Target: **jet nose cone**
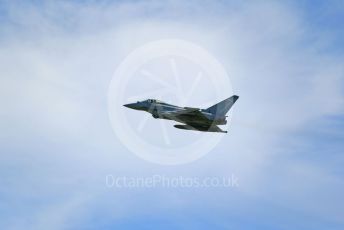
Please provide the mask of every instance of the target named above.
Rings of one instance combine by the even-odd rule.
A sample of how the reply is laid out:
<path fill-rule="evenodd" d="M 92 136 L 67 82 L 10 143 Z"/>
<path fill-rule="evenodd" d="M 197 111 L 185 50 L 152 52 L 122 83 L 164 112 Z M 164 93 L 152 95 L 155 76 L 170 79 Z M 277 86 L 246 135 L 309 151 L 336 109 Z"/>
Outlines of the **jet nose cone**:
<path fill-rule="evenodd" d="M 139 108 L 137 103 L 130 103 L 128 104 L 127 104 L 122 105 L 128 108 L 134 109 L 138 109 Z"/>

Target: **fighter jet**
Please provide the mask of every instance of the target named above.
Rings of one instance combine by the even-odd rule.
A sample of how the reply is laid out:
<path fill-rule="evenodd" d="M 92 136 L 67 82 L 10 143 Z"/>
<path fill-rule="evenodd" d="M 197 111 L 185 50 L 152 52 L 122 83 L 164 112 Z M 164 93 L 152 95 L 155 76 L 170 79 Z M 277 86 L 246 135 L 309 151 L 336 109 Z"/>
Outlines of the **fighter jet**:
<path fill-rule="evenodd" d="M 226 114 L 237 100 L 240 96 L 234 95 L 206 109 L 195 108 L 189 107 L 181 107 L 169 104 L 158 100 L 152 99 L 141 101 L 135 103 L 125 104 L 124 106 L 132 109 L 144 111 L 151 113 L 154 118 L 159 119 L 173 120 L 183 124 L 177 124 L 173 126 L 179 129 L 200 131 L 207 132 L 216 132 L 227 133 L 227 131 L 224 131 L 217 126 L 220 125 L 225 125 L 227 122 L 226 118 L 227 118 Z"/>

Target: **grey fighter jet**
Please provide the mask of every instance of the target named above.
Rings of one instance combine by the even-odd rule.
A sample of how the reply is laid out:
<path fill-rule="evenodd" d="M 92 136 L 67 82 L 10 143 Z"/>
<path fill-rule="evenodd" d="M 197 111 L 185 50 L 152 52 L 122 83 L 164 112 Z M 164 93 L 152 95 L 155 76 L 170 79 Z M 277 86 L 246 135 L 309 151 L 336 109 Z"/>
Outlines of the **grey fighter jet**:
<path fill-rule="evenodd" d="M 226 118 L 227 118 L 226 114 L 230 109 L 239 97 L 239 96 L 234 95 L 206 109 L 202 109 L 189 107 L 181 107 L 173 105 L 154 99 L 150 99 L 143 101 L 135 103 L 125 104 L 124 106 L 132 109 L 145 111 L 152 114 L 154 118 L 173 120 L 183 124 L 174 125 L 175 128 L 189 130 L 193 130 L 207 132 L 218 132 L 227 133 L 227 131 L 224 131 L 219 128 L 218 125 L 225 125 L 227 122 Z"/>

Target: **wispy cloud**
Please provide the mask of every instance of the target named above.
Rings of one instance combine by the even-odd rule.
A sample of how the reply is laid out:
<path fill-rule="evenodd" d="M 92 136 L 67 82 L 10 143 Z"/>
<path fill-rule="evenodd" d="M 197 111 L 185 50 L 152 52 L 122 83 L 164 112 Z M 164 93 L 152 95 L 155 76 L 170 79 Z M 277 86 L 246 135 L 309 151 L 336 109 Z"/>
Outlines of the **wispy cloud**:
<path fill-rule="evenodd" d="M 209 224 L 219 223 L 219 227 L 242 226 L 239 221 L 231 224 L 227 219 L 226 212 L 240 220 L 248 218 L 243 209 L 252 209 L 252 215 L 262 216 L 261 221 L 250 217 L 251 226 L 266 226 L 274 209 L 278 214 L 289 215 L 285 210 L 292 210 L 294 214 L 273 223 L 275 227 L 285 226 L 286 218 L 296 219 L 296 226 L 304 226 L 313 221 L 319 221 L 321 227 L 326 222 L 335 226 L 343 224 L 340 195 L 343 191 L 342 174 L 335 173 L 327 168 L 340 167 L 335 163 L 344 159 L 340 156 L 322 166 L 311 157 L 305 160 L 301 156 L 308 153 L 313 141 L 322 142 L 311 133 L 299 134 L 327 121 L 332 115 L 343 116 L 343 57 L 329 49 L 337 30 L 327 31 L 325 35 L 306 19 L 304 10 L 295 3 L 257 1 L 253 3 L 210 1 L 134 1 L 113 3 L 106 1 L 99 3 L 90 1 L 74 3 L 67 1 L 36 3 L 6 1 L 1 7 L 0 52 L 1 156 L 0 200 L 6 205 L 1 209 L 2 224 L 9 229 L 50 229 L 52 225 L 57 229 L 80 228 L 99 222 L 104 225 L 128 227 L 123 220 L 144 218 L 152 213 L 157 221 L 165 218 L 155 210 L 167 215 L 168 208 L 174 212 L 171 218 L 186 219 L 177 214 L 185 208 L 193 214 L 188 221 L 189 226 L 196 226 L 200 215 Z M 108 86 L 113 72 L 123 58 L 133 49 L 150 41 L 166 38 L 180 38 L 196 43 L 213 53 L 228 70 L 235 92 L 241 96 L 236 105 L 229 134 L 212 152 L 200 160 L 189 165 L 164 168 L 143 162 L 127 151 L 113 134 L 107 118 L 106 98 Z M 195 195 L 195 191 L 169 190 L 107 191 L 103 180 L 106 174 L 147 175 L 153 173 L 197 175 L 226 175 L 235 171 L 241 179 L 240 189 L 235 192 L 207 190 Z M 86 219 L 100 214 L 104 216 L 91 223 Z M 334 151 L 340 152 L 343 146 L 336 143 Z M 324 133 L 336 128 L 323 126 Z M 205 210 L 220 213 L 216 217 Z M 297 214 L 309 216 L 298 219 Z M 268 207 L 266 212 L 262 211 L 263 205 Z M 200 208 L 206 209 L 197 213 Z"/>

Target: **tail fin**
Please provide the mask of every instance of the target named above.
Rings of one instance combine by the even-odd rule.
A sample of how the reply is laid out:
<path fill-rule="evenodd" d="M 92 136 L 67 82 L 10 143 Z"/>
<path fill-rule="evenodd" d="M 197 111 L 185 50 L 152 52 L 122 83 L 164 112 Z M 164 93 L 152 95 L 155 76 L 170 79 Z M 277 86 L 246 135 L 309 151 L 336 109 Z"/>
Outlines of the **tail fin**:
<path fill-rule="evenodd" d="M 226 114 L 230 109 L 239 97 L 240 96 L 234 95 L 233 96 L 222 101 L 212 106 L 205 110 L 205 111 L 216 115 L 216 117 L 222 117 L 226 115 Z"/>

